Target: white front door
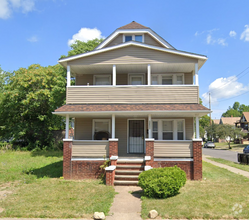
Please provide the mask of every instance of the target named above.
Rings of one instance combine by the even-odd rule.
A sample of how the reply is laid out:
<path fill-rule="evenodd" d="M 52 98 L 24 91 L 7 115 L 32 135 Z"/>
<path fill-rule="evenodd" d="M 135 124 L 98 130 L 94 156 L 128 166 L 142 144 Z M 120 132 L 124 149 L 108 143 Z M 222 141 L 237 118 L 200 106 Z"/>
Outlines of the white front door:
<path fill-rule="evenodd" d="M 129 120 L 128 123 L 129 128 L 128 129 L 128 153 L 144 153 L 144 120 Z"/>

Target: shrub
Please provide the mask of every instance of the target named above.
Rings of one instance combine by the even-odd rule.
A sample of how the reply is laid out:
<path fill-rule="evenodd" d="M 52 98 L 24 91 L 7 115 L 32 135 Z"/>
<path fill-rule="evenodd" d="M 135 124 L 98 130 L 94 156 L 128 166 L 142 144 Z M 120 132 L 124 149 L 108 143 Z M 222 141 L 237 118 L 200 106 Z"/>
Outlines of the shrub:
<path fill-rule="evenodd" d="M 139 176 L 139 181 L 138 185 L 144 190 L 144 194 L 149 197 L 152 198 L 165 198 L 173 196 L 179 193 L 180 188 L 185 185 L 186 181 L 186 173 L 178 167 L 174 166 L 175 167 L 156 168 L 146 171 L 142 172 Z"/>

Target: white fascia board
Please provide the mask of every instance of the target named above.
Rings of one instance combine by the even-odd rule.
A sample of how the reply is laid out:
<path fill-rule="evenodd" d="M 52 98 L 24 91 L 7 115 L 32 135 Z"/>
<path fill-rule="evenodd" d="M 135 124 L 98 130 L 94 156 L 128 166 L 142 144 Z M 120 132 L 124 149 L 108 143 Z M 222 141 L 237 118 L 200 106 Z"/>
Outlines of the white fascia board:
<path fill-rule="evenodd" d="M 66 66 L 67 66 L 67 62 L 70 61 L 85 57 L 113 50 L 120 48 L 121 48 L 132 45 L 138 46 L 150 49 L 152 49 L 160 51 L 174 54 L 178 55 L 185 56 L 192 58 L 199 59 L 206 61 L 207 59 L 207 57 L 203 55 L 194 54 L 182 51 L 174 50 L 176 49 L 171 49 L 163 48 L 155 46 L 145 44 L 138 42 L 130 41 L 122 44 L 117 45 L 101 49 L 92 51 L 85 53 L 77 55 L 70 57 L 64 58 L 58 61 L 61 65 Z"/>
<path fill-rule="evenodd" d="M 101 49 L 114 39 L 117 35 L 121 34 L 125 34 L 129 33 L 133 34 L 134 33 L 147 33 L 167 48 L 175 49 L 162 38 L 150 29 L 121 29 L 116 31 L 112 34 L 101 44 L 94 49 L 97 50 Z"/>
<path fill-rule="evenodd" d="M 67 114 L 73 114 L 71 115 L 79 114 L 83 114 L 87 115 L 88 114 L 98 114 L 96 115 L 103 114 L 113 114 L 120 115 L 129 113 L 133 114 L 137 113 L 144 114 L 144 113 L 151 114 L 160 113 L 158 114 L 165 113 L 193 113 L 193 117 L 199 116 L 197 115 L 200 114 L 207 114 L 213 111 L 207 110 L 198 110 L 194 111 L 189 110 L 187 111 L 179 110 L 175 110 L 173 111 L 86 111 L 88 112 L 80 111 L 62 112 L 53 112 L 51 113 L 57 115 L 61 115 L 63 116 Z"/>

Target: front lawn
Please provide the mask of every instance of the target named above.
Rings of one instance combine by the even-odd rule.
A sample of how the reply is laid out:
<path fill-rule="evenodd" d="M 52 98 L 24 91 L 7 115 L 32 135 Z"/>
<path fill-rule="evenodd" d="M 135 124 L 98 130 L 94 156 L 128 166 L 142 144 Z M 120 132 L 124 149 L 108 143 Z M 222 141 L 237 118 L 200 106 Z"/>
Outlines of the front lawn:
<path fill-rule="evenodd" d="M 216 158 L 208 157 L 208 159 L 215 161 L 219 163 L 220 163 L 236 168 L 246 171 L 248 171 L 249 173 L 249 165 L 242 164 L 233 162 L 226 160 L 218 158 Z"/>
<path fill-rule="evenodd" d="M 215 166 L 209 163 L 203 162 L 203 181 L 187 181 L 186 185 L 182 188 L 177 196 L 165 199 L 150 199 L 142 196 L 142 214 L 143 218 L 148 218 L 149 211 L 153 209 L 157 210 L 159 214 L 162 218 L 177 219 L 232 219 L 230 218 L 239 219 L 247 219 L 249 215 L 248 203 L 249 199 L 249 179 L 245 177 L 238 175 L 221 168 Z"/>
<path fill-rule="evenodd" d="M 9 217 L 38 218 L 90 218 L 95 211 L 103 212 L 107 214 L 111 206 L 115 193 L 114 189 L 103 184 L 98 180 L 72 181 L 62 179 L 62 152 L 41 152 L 37 153 L 12 151 L 0 151 L 0 211 L 3 210 L 0 214 L 0 218 Z"/>
<path fill-rule="evenodd" d="M 249 144 L 235 144 L 232 142 L 231 141 L 230 146 L 233 148 L 231 149 L 230 150 L 227 142 L 221 143 L 219 143 L 215 142 L 216 147 L 215 148 L 215 149 L 228 150 L 234 151 L 242 153 L 244 148 L 245 147 Z"/>

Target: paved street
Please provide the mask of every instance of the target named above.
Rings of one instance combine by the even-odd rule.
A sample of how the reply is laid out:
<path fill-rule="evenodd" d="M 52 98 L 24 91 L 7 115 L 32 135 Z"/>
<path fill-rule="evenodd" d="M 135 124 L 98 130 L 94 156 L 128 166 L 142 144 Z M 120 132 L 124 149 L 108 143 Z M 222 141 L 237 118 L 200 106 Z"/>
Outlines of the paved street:
<path fill-rule="evenodd" d="M 235 152 L 227 150 L 223 150 L 213 149 L 203 148 L 203 155 L 207 155 L 212 157 L 219 158 L 227 160 L 234 162 L 238 162 L 237 159 L 237 152 Z"/>

